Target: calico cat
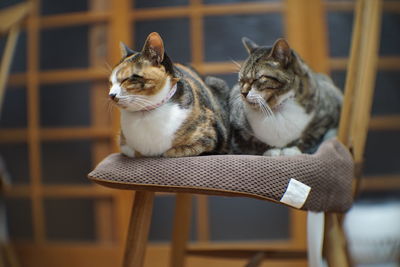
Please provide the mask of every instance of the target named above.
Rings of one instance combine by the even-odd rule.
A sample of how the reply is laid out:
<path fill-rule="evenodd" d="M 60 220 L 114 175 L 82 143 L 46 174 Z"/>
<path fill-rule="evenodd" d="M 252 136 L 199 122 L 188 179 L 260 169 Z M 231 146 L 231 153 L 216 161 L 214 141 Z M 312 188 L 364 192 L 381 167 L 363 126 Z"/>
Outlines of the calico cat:
<path fill-rule="evenodd" d="M 109 96 L 113 103 L 120 108 L 121 116 L 120 148 L 122 153 L 130 157 L 139 156 L 154 156 L 173 157 L 192 156 L 206 154 L 217 154 L 227 152 L 229 121 L 227 110 L 228 105 L 229 89 L 227 85 L 219 79 L 210 77 L 206 79 L 209 85 L 192 69 L 180 64 L 173 64 L 165 52 L 163 41 L 158 33 L 152 32 L 148 37 L 141 52 L 134 52 L 121 42 L 122 61 L 114 68 L 110 77 L 111 86 Z"/>
<path fill-rule="evenodd" d="M 230 116 L 232 136 L 232 152 L 240 154 L 262 154 L 271 156 L 300 154 L 314 150 L 328 130 L 337 127 L 340 113 L 343 95 L 328 76 L 314 72 L 307 66 L 296 52 L 292 50 L 284 39 L 278 39 L 272 47 L 259 46 L 247 38 L 242 38 L 243 44 L 250 55 L 241 67 L 239 74 L 239 84 L 235 85 L 230 96 Z"/>

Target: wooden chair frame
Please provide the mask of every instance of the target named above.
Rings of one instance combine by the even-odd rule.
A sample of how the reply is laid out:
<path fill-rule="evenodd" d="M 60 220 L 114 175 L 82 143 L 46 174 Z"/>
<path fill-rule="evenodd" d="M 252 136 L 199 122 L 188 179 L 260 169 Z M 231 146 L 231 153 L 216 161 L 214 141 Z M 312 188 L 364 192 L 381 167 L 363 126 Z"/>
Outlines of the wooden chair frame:
<path fill-rule="evenodd" d="M 99 186 L 77 185 L 45 185 L 42 180 L 42 165 L 40 144 L 49 140 L 58 141 L 85 139 L 93 140 L 92 153 L 94 165 L 111 152 L 119 126 L 117 113 L 111 122 L 102 115 L 105 108 L 102 101 L 108 73 L 103 70 L 104 62 L 115 63 L 121 58 L 117 43 L 122 40 L 129 45 L 134 44 L 133 24 L 139 21 L 184 17 L 188 19 L 190 26 L 190 38 L 192 63 L 202 74 L 223 75 L 235 71 L 236 67 L 230 61 L 222 62 L 208 62 L 204 57 L 206 28 L 203 22 L 205 17 L 241 14 L 248 15 L 260 15 L 279 14 L 282 18 L 285 35 L 291 44 L 317 72 L 344 71 L 348 62 L 346 57 L 328 56 L 326 43 L 325 18 L 319 10 L 321 6 L 329 12 L 352 13 L 356 1 L 285 0 L 274 2 L 258 2 L 219 4 L 208 4 L 201 0 L 189 0 L 187 5 L 176 7 L 138 8 L 132 4 L 134 0 L 88 0 L 88 10 L 70 13 L 44 15 L 40 12 L 41 0 L 28 0 L 31 6 L 27 23 L 21 25 L 21 30 L 26 32 L 26 71 L 11 74 L 8 83 L 10 90 L 26 88 L 27 127 L 0 129 L 0 144 L 26 144 L 29 168 L 29 184 L 13 184 L 5 193 L 7 198 L 16 199 L 26 199 L 30 201 L 32 212 L 32 239 L 27 240 L 18 238 L 13 240 L 18 255 L 23 265 L 42 266 L 67 265 L 66 259 L 74 258 L 79 266 L 97 265 L 102 266 L 119 265 L 131 209 L 132 193 L 124 190 L 114 191 Z M 40 124 L 39 98 L 40 94 L 40 86 L 45 85 L 81 81 L 91 82 L 90 91 L 92 125 L 85 127 L 44 128 Z M 46 237 L 46 216 L 43 200 L 47 198 L 83 198 L 90 198 L 95 202 L 96 240 L 92 243 L 52 241 Z M 85 25 L 89 27 L 90 66 L 86 68 L 77 68 L 53 70 L 40 70 L 40 37 L 42 30 Z M 290 228 L 290 237 L 283 241 L 271 241 L 265 244 L 220 244 L 211 246 L 205 243 L 186 246 L 185 255 L 191 255 L 210 252 L 221 255 L 225 253 L 227 248 L 242 246 L 249 248 L 270 247 L 270 245 L 304 249 L 305 232 L 302 226 L 305 222 L 305 213 L 291 208 L 289 212 Z M 363 180 L 362 189 L 369 190 L 391 190 L 399 187 L 398 175 L 376 175 Z M 201 204 L 197 208 L 197 236 L 199 241 L 207 241 L 209 234 L 207 220 L 207 197 L 200 195 L 195 198 Z M 370 131 L 396 131 L 400 129 L 399 115 L 375 115 L 370 122 Z M 400 70 L 399 56 L 384 56 L 378 62 L 381 70 Z M 147 255 L 161 255 L 154 261 L 154 257 L 146 262 L 155 265 L 166 257 L 166 245 L 151 245 Z M 385 11 L 400 13 L 400 5 L 394 1 L 385 1 L 383 5 Z M 240 257 L 251 257 L 251 249 L 246 249 Z M 106 51 L 101 52 L 104 39 L 108 41 Z M 207 259 L 193 259 L 193 263 L 207 261 Z M 98 39 L 98 31 L 106 36 Z M 157 197 L 170 197 L 164 194 Z M 6 19 L 0 15 L 0 20 Z M 115 151 L 119 147 L 114 145 Z M 315 41 L 318 45 L 312 46 Z"/>
<path fill-rule="evenodd" d="M 369 123 L 378 57 L 378 50 L 382 4 L 382 0 L 358 0 L 353 32 L 351 52 L 346 83 L 344 100 L 339 129 L 339 140 L 345 144 L 352 152 L 356 166 L 362 165 L 365 144 Z M 135 199 L 132 211 L 124 256 L 123 267 L 143 267 L 145 248 L 151 219 L 152 205 L 154 198 L 154 192 L 139 191 L 135 193 Z M 343 231 L 341 218 L 341 214 L 326 213 L 325 218 L 324 254 L 330 267 L 343 267 L 351 265 L 347 250 L 345 235 Z M 187 250 L 191 209 L 191 196 L 186 194 L 177 194 L 176 209 L 170 265 L 172 267 L 183 267 Z M 360 177 L 360 172 L 356 172 L 355 178 Z M 358 187 L 356 179 L 354 188 Z"/>
<path fill-rule="evenodd" d="M 20 27 L 21 21 L 25 18 L 28 13 L 30 9 L 30 3 L 23 3 L 8 8 L 0 12 L 0 35 L 4 34 L 8 34 L 6 45 L 2 56 L 0 70 L 0 112 L 1 109 L 5 92 L 5 89 L 11 66 L 12 60 L 16 46 L 18 37 L 20 32 Z"/>

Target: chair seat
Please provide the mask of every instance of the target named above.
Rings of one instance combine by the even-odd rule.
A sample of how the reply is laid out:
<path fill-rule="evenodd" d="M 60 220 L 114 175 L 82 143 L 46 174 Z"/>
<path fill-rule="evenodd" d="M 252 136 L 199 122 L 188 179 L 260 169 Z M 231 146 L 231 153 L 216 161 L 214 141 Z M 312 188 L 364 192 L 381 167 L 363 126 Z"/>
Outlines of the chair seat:
<path fill-rule="evenodd" d="M 305 210 L 331 212 L 345 212 L 352 206 L 352 194 L 353 164 L 352 157 L 348 150 L 336 139 L 332 139 L 321 144 L 316 153 L 311 155 L 305 154 L 293 156 L 285 156 L 273 157 L 246 155 L 221 155 L 175 158 L 129 158 L 121 154 L 112 154 L 105 158 L 88 176 L 93 182 L 109 187 L 122 189 L 163 192 L 173 192 L 227 196 L 248 197 L 277 202 L 293 207 Z"/>

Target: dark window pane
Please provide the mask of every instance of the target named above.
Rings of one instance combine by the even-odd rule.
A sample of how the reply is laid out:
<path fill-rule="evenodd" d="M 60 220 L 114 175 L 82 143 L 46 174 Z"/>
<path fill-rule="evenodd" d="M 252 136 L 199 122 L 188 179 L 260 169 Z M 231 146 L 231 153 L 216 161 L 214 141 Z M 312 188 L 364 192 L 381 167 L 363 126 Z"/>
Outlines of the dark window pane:
<path fill-rule="evenodd" d="M 190 55 L 189 26 L 189 20 L 186 18 L 179 18 L 177 19 L 167 19 L 147 21 L 137 21 L 135 27 L 135 49 L 139 51 L 141 50 L 147 37 L 149 33 L 154 32 L 158 32 L 161 36 L 163 38 L 165 50 L 166 52 L 173 62 L 188 63 L 191 59 Z"/>
<path fill-rule="evenodd" d="M 0 155 L 3 159 L 7 173 L 8 173 L 12 184 L 25 184 L 29 183 L 29 175 L 28 152 L 28 146 L 24 143 L 14 143 L 16 144 L 8 143 L 8 144 L 4 143 L 0 145 Z"/>
<path fill-rule="evenodd" d="M 51 69 L 74 68 L 83 68 L 88 67 L 88 26 L 76 26 L 76 27 L 48 29 L 41 31 L 40 60 L 40 68 L 44 70 Z"/>
<path fill-rule="evenodd" d="M 10 235 L 12 239 L 24 239 L 24 240 L 33 238 L 32 219 L 31 202 L 27 199 L 16 199 L 12 198 L 10 199 L 6 199 L 7 225 Z M 0 204 L 3 205 L 3 203 Z"/>
<path fill-rule="evenodd" d="M 211 197 L 210 202 L 211 234 L 213 240 L 254 240 L 277 239 L 289 239 L 289 213 L 286 207 L 269 202 L 244 198 L 233 198 Z"/>
<path fill-rule="evenodd" d="M 26 53 L 26 44 L 27 40 L 26 33 L 25 31 L 21 31 L 18 37 L 17 44 L 15 48 L 12 60 L 10 71 L 12 73 L 18 72 L 22 72 L 26 71 L 27 54 Z M 0 39 L 0 47 L 1 59 L 4 54 L 4 51 L 8 37 L 8 35 L 2 35 Z"/>
<path fill-rule="evenodd" d="M 82 11 L 86 11 L 88 8 L 87 4 L 87 0 L 56 0 L 58 1 L 50 0 L 41 0 L 41 14 L 44 15 L 49 15 L 53 14 L 66 13 Z"/>
<path fill-rule="evenodd" d="M 395 188 L 392 188 L 392 190 L 388 191 L 387 190 L 383 191 L 374 191 L 360 192 L 360 194 L 357 198 L 357 202 L 360 203 L 377 203 L 391 201 L 389 202 L 396 201 L 400 201 L 400 190 Z"/>
<path fill-rule="evenodd" d="M 330 55 L 336 57 L 343 57 L 349 55 L 353 20 L 353 12 L 330 12 L 328 15 L 328 22 L 330 46 Z M 395 13 L 385 13 L 382 20 L 382 26 L 380 52 L 381 55 L 399 55 L 400 37 L 400 29 L 398 26 L 400 23 L 400 15 Z"/>
<path fill-rule="evenodd" d="M 166 197 L 156 197 L 155 199 L 152 219 L 149 236 L 149 240 L 154 241 L 166 241 L 171 239 L 172 233 L 173 220 L 175 203 L 175 197 L 170 197 L 164 196 Z"/>
<path fill-rule="evenodd" d="M 90 83 L 69 83 L 67 84 L 47 85 L 41 87 L 40 94 L 40 120 L 42 126 L 88 126 L 90 123 L 90 106 L 89 91 Z"/>
<path fill-rule="evenodd" d="M 364 167 L 365 173 L 368 175 L 391 174 L 400 174 L 400 152 L 400 138 L 399 140 L 400 132 L 398 131 L 370 131 L 368 135 L 367 143 L 366 148 L 366 159 Z"/>
<path fill-rule="evenodd" d="M 329 12 L 327 17 L 328 21 L 329 43 L 330 55 L 334 57 L 345 57 L 349 55 L 351 39 L 352 28 L 353 22 L 353 12 Z"/>
<path fill-rule="evenodd" d="M 203 3 L 206 4 L 214 4 L 231 3 L 241 3 L 258 2 L 278 2 L 282 0 L 203 0 Z"/>
<path fill-rule="evenodd" d="M 156 197 L 155 199 L 152 219 L 149 236 L 149 240 L 157 242 L 170 241 L 172 236 L 173 224 L 174 217 L 175 211 L 175 206 L 176 198 L 172 195 L 170 196 L 164 196 Z M 195 235 L 194 231 L 195 227 L 195 220 L 194 216 L 196 212 L 196 206 L 193 206 L 193 214 L 191 222 L 191 231 L 190 235 L 192 240 L 194 240 Z M 195 205 L 195 202 L 193 198 L 193 205 Z"/>
<path fill-rule="evenodd" d="M 69 184 L 78 183 L 76 184 L 89 183 L 87 175 L 91 170 L 92 166 L 91 151 L 91 141 L 86 140 L 75 141 L 51 142 L 46 142 L 42 144 L 42 160 L 43 182 L 47 184 Z"/>
<path fill-rule="evenodd" d="M 244 60 L 248 55 L 242 44 L 241 39 L 244 36 L 248 37 L 260 45 L 272 45 L 278 38 L 283 37 L 282 15 L 277 14 L 260 15 L 234 15 L 205 17 L 204 21 L 205 37 L 205 61 L 228 61 L 232 59 L 239 60 Z"/>
<path fill-rule="evenodd" d="M 377 115 L 383 115 L 400 113 L 400 92 L 398 89 L 398 85 L 400 82 L 400 76 L 398 72 L 394 71 L 382 71 L 377 73 L 376 87 L 374 93 L 373 99 L 372 114 Z M 335 83 L 343 89 L 345 82 L 345 71 L 334 71 L 331 75 Z"/>
<path fill-rule="evenodd" d="M 385 56 L 390 55 L 400 55 L 400 14 L 394 13 L 385 13 L 382 20 L 381 35 L 381 39 L 380 54 Z"/>
<path fill-rule="evenodd" d="M 63 240 L 74 241 L 78 240 L 87 241 L 91 241 L 95 239 L 94 204 L 94 200 L 90 199 L 44 199 L 46 235 L 49 240 Z"/>
<path fill-rule="evenodd" d="M 171 0 L 167 1 L 153 0 L 134 0 L 134 7 L 137 8 L 145 8 L 160 7 L 179 6 L 183 6 L 188 5 L 188 0 Z"/>
<path fill-rule="evenodd" d="M 378 72 L 376 84 L 376 88 L 374 94 L 373 106 L 372 110 L 373 114 L 385 115 L 388 114 L 400 114 L 400 92 L 399 88 L 400 80 L 400 73 L 395 71 L 387 71 L 383 72 Z"/>
<path fill-rule="evenodd" d="M 345 84 L 346 73 L 345 71 L 332 71 L 330 76 L 335 84 L 343 93 Z"/>
<path fill-rule="evenodd" d="M 22 128 L 26 127 L 27 123 L 27 109 L 26 96 L 26 92 L 25 88 L 9 88 L 5 90 L 5 95 L 2 108 L 0 115 L 0 128 Z"/>
<path fill-rule="evenodd" d="M 16 4 L 24 2 L 23 0 L 1 0 L 0 3 L 0 9 L 10 7 Z"/>

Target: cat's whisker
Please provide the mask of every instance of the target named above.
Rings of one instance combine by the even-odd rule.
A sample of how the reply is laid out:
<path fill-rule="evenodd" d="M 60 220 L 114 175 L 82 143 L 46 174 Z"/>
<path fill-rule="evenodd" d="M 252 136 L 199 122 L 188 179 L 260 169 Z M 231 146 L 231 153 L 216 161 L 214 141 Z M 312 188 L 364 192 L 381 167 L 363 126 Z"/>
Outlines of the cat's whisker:
<path fill-rule="evenodd" d="M 133 103 L 136 104 L 138 107 L 139 105 L 139 108 L 143 109 L 147 106 L 143 104 L 138 102 Z"/>
<path fill-rule="evenodd" d="M 113 68 L 112 68 L 110 64 L 106 61 L 105 64 L 106 67 L 109 72 L 111 73 Z"/>
<path fill-rule="evenodd" d="M 148 97 L 139 95 L 128 95 L 123 97 L 129 97 L 137 99 L 145 100 L 149 100 Z"/>
<path fill-rule="evenodd" d="M 120 100 L 125 101 L 131 103 L 137 103 L 135 102 L 140 101 L 147 104 L 153 104 L 153 102 L 145 98 L 140 97 L 136 96 L 131 96 L 127 95 L 129 96 L 123 96 L 119 97 Z"/>
<path fill-rule="evenodd" d="M 273 112 L 269 105 L 268 104 L 265 100 L 265 99 L 260 96 L 259 97 L 259 98 L 262 104 L 267 111 L 270 116 L 273 116 Z"/>
<path fill-rule="evenodd" d="M 239 94 L 238 96 L 234 96 L 236 97 L 232 100 L 236 102 L 239 101 L 241 102 L 242 100 L 242 98 Z"/>
<path fill-rule="evenodd" d="M 270 117 L 270 115 L 271 115 L 269 111 L 262 102 L 260 104 L 262 108 L 262 109 L 264 112 L 266 116 L 266 117 Z"/>
<path fill-rule="evenodd" d="M 271 116 L 274 120 L 275 119 L 275 115 L 273 111 L 270 106 L 266 103 L 264 104 L 266 104 L 266 108 L 267 108 L 270 114 L 270 118 Z"/>
<path fill-rule="evenodd" d="M 275 115 L 274 114 L 272 110 L 268 104 L 268 103 L 265 102 L 267 101 L 263 101 L 263 104 L 265 108 L 268 112 L 269 115 L 271 116 Z"/>
<path fill-rule="evenodd" d="M 260 101 L 260 103 L 266 111 L 267 112 L 267 116 L 275 118 L 274 114 L 272 110 L 266 101 L 260 96 L 258 96 L 258 98 Z"/>
<path fill-rule="evenodd" d="M 231 59 L 231 60 L 234 64 L 240 68 L 241 68 L 240 62 L 239 64 L 236 60 Z"/>
<path fill-rule="evenodd" d="M 139 103 L 146 105 L 144 106 L 154 105 L 154 103 L 150 101 L 146 100 L 142 100 L 134 99 L 130 101 L 130 103 L 134 103 L 132 104 Z"/>
<path fill-rule="evenodd" d="M 241 64 L 232 58 L 230 58 L 231 62 L 235 64 L 239 69 L 242 67 Z"/>
<path fill-rule="evenodd" d="M 267 111 L 262 103 L 260 99 L 257 98 L 256 100 L 259 106 L 262 113 L 267 117 L 268 117 L 268 115 Z"/>
<path fill-rule="evenodd" d="M 153 104 L 151 103 L 154 103 L 150 100 L 146 98 L 134 96 L 133 99 L 149 103 Z"/>
<path fill-rule="evenodd" d="M 108 104 L 107 109 L 108 114 L 111 114 L 115 105 L 114 104 L 110 99 L 107 103 Z"/>
<path fill-rule="evenodd" d="M 262 108 L 265 112 L 266 117 L 270 117 L 271 116 L 271 112 L 270 111 L 267 107 L 264 101 L 262 100 L 260 100 L 260 104 L 262 107 Z"/>

